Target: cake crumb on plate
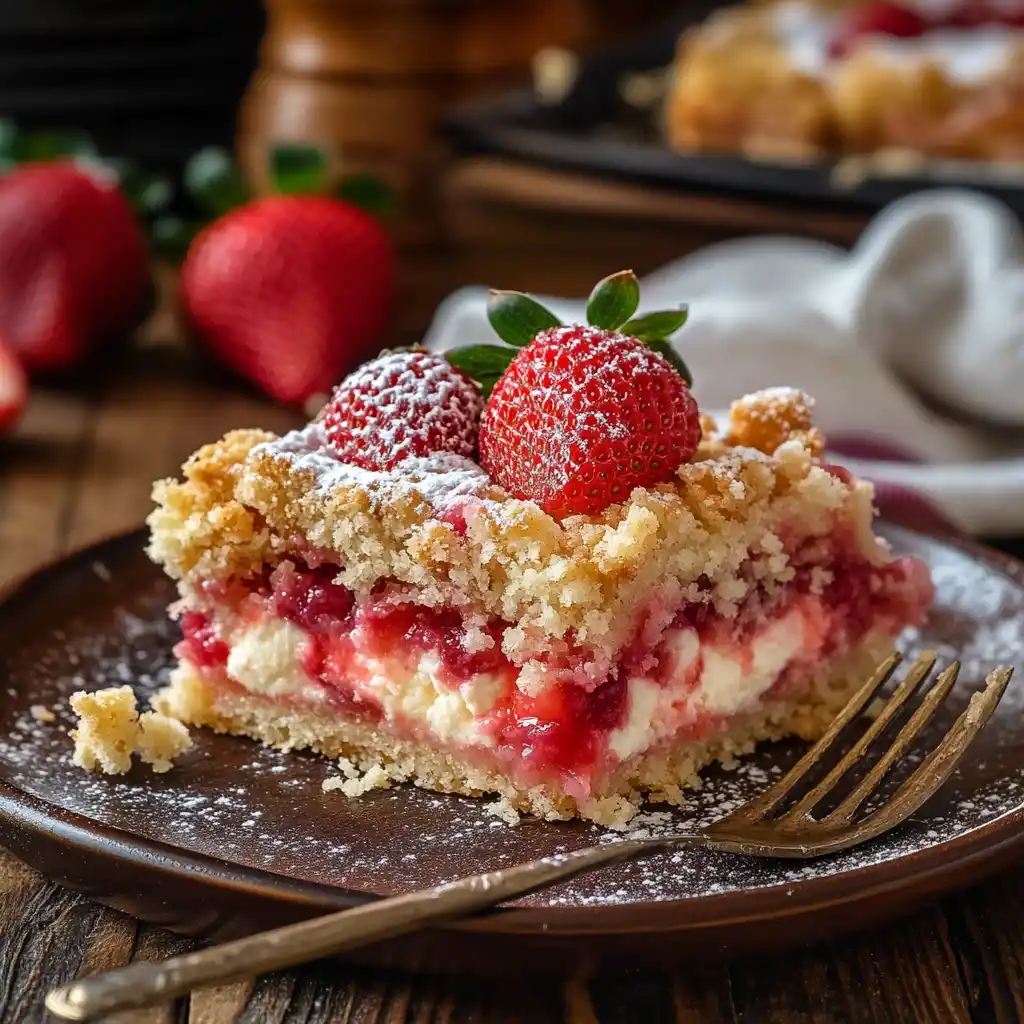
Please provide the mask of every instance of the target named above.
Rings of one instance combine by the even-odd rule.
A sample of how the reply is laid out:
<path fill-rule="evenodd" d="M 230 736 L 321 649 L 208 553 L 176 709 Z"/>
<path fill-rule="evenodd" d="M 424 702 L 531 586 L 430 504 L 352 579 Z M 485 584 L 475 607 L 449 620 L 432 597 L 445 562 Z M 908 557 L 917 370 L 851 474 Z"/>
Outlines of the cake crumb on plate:
<path fill-rule="evenodd" d="M 510 825 L 516 825 L 520 823 L 521 819 L 521 814 L 506 797 L 484 805 L 484 809 L 486 813 L 493 816 L 503 822 Z"/>
<path fill-rule="evenodd" d="M 153 772 L 160 774 L 168 771 L 172 768 L 174 759 L 191 748 L 193 744 L 187 727 L 177 719 L 155 711 L 142 713 L 139 719 L 139 731 L 135 749 L 143 762 L 151 766 Z"/>
<path fill-rule="evenodd" d="M 377 789 L 391 789 L 392 780 L 386 770 L 379 764 L 373 765 L 360 775 L 355 765 L 346 758 L 341 758 L 338 765 L 343 774 L 325 779 L 321 786 L 324 792 L 339 790 L 352 799 Z"/>
<path fill-rule="evenodd" d="M 52 710 L 40 704 L 32 704 L 29 709 L 29 713 L 34 720 L 41 723 L 51 723 L 56 720 L 56 716 Z"/>
<path fill-rule="evenodd" d="M 187 729 L 180 721 L 159 712 L 146 712 L 139 716 L 134 690 L 126 685 L 89 692 L 77 691 L 71 697 L 71 706 L 78 719 L 78 724 L 70 733 L 74 745 L 73 764 L 84 769 L 112 775 L 125 774 L 131 769 L 133 754 L 137 754 L 159 774 L 171 769 L 174 758 L 191 748 L 192 741 Z"/>

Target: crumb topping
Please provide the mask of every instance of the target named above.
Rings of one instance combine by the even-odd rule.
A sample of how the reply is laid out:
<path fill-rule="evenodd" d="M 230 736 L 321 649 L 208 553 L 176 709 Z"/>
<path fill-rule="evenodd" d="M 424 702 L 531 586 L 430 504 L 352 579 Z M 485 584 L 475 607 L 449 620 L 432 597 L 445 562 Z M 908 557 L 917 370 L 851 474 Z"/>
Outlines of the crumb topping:
<path fill-rule="evenodd" d="M 405 472 L 373 473 L 337 462 L 326 448 L 315 424 L 277 440 L 259 431 L 238 431 L 196 453 L 184 467 L 184 480 L 156 484 L 150 555 L 181 581 L 186 598 L 202 580 L 257 571 L 297 546 L 331 554 L 339 563 L 339 580 L 360 595 L 383 581 L 403 586 L 418 604 L 459 606 L 472 616 L 509 621 L 501 647 L 519 665 L 538 653 L 563 651 L 570 640 L 611 657 L 628 639 L 638 612 L 657 593 L 672 601 L 702 580 L 720 612 L 728 615 L 751 586 L 781 584 L 793 576 L 786 552 L 794 541 L 826 536 L 844 525 L 868 562 L 887 562 L 887 547 L 872 534 L 872 485 L 835 474 L 818 459 L 822 439 L 811 420 L 811 399 L 789 388 L 752 394 L 734 405 L 726 435 L 707 417 L 701 446 L 670 483 L 634 490 L 627 501 L 595 515 L 553 519 L 532 502 L 508 497 L 472 460 L 450 454 L 417 461 Z"/>
<path fill-rule="evenodd" d="M 746 396 L 733 403 L 730 410 L 730 429 L 725 443 L 753 448 L 771 455 L 783 444 L 789 441 L 799 441 L 814 455 L 820 455 L 823 448 L 823 438 L 821 432 L 813 426 L 813 399 L 804 392 L 788 387 L 777 387 L 762 390 Z"/>
<path fill-rule="evenodd" d="M 74 743 L 73 764 L 88 771 L 99 771 L 105 774 L 126 774 L 132 766 L 132 757 L 136 754 L 157 773 L 168 772 L 174 759 L 192 747 L 192 742 L 187 729 L 180 721 L 157 711 L 138 713 L 135 693 L 129 685 L 90 692 L 80 691 L 73 693 L 70 704 L 79 721 L 70 734 Z"/>

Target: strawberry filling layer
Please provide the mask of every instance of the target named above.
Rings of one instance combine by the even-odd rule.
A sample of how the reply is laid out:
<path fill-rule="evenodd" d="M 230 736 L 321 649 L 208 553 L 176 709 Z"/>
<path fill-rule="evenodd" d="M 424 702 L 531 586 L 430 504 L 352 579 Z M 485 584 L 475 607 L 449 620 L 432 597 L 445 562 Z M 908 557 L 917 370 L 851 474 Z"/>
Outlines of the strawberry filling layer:
<path fill-rule="evenodd" d="M 505 623 L 468 624 L 457 608 L 426 608 L 385 592 L 362 601 L 335 580 L 336 567 L 285 561 L 261 579 L 204 585 L 181 616 L 183 638 L 176 652 L 216 688 L 256 694 L 275 703 L 382 725 L 398 737 L 458 751 L 465 760 L 509 774 L 520 786 L 556 780 L 569 794 L 585 799 L 596 781 L 627 759 L 654 748 L 702 739 L 771 700 L 798 697 L 809 689 L 823 668 L 869 636 L 889 637 L 922 618 L 933 594 L 926 568 L 914 559 L 900 559 L 880 568 L 855 560 L 801 565 L 797 556 L 793 578 L 769 590 L 754 585 L 732 615 L 724 615 L 707 599 L 666 608 L 657 596 L 636 623 L 635 636 L 603 679 L 591 677 L 592 659 L 583 646 L 517 666 L 500 649 Z"/>

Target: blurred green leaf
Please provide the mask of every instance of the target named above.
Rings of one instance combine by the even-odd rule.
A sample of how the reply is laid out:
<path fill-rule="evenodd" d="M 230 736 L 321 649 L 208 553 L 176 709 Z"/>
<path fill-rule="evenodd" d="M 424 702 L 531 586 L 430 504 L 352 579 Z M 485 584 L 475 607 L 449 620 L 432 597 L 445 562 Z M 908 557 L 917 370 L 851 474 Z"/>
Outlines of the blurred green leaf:
<path fill-rule="evenodd" d="M 149 219 L 166 209 L 170 204 L 174 194 L 174 186 L 170 180 L 161 176 L 154 176 L 145 172 L 129 159 L 115 158 L 103 161 L 117 176 L 122 191 L 140 217 L 144 219 Z"/>
<path fill-rule="evenodd" d="M 20 132 L 15 122 L 8 118 L 1 118 L 0 123 L 0 166 L 8 170 L 17 160 L 17 155 Z"/>
<path fill-rule="evenodd" d="M 200 208 L 210 216 L 218 217 L 249 200 L 252 196 L 229 152 L 217 147 L 208 147 L 194 154 L 187 163 L 184 173 L 185 187 Z"/>
<path fill-rule="evenodd" d="M 295 144 L 279 144 L 272 147 L 270 153 L 270 173 L 275 192 L 286 195 L 307 194 L 323 194 L 326 189 L 328 173 L 327 162 L 323 151 L 315 147 Z"/>
<path fill-rule="evenodd" d="M 18 162 L 42 162 L 66 159 L 98 160 L 99 154 L 93 140 L 87 133 L 78 131 L 42 131 L 18 134 L 14 149 L 14 156 Z"/>
<path fill-rule="evenodd" d="M 387 219 L 395 215 L 397 208 L 397 199 L 392 189 L 373 175 L 350 175 L 342 179 L 335 191 L 336 198 L 352 204 L 382 219 Z"/>
<path fill-rule="evenodd" d="M 168 179 L 160 177 L 147 180 L 143 179 L 137 182 L 132 198 L 133 202 L 137 209 L 148 215 L 164 209 L 169 205 L 173 196 L 173 186 Z"/>
<path fill-rule="evenodd" d="M 150 238 L 151 248 L 160 258 L 173 265 L 178 265 L 183 259 L 188 248 L 195 236 L 204 225 L 200 222 L 190 222 L 176 216 L 167 215 L 157 218 L 150 227 Z"/>

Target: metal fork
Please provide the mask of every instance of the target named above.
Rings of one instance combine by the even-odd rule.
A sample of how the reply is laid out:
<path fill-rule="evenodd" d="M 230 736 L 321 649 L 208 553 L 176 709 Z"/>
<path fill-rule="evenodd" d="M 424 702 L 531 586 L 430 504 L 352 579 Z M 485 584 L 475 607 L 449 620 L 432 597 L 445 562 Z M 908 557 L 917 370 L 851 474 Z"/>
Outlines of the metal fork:
<path fill-rule="evenodd" d="M 457 880 L 430 889 L 381 900 L 155 963 L 141 963 L 78 981 L 49 992 L 45 1006 L 60 1019 L 81 1021 L 174 998 L 196 988 L 274 971 L 427 927 L 452 921 L 603 866 L 687 847 L 700 847 L 758 857 L 813 858 L 864 843 L 903 822 L 940 788 L 993 714 L 1014 670 L 1005 666 L 990 673 L 983 689 L 973 694 L 965 710 L 912 774 L 878 806 L 860 818 L 857 814 L 942 705 L 955 684 L 960 666 L 954 662 L 929 683 L 937 655 L 922 653 L 862 735 L 821 779 L 804 792 L 815 768 L 826 763 L 842 732 L 871 705 L 900 662 L 900 654 L 891 655 L 859 690 L 820 739 L 787 774 L 752 801 L 700 832 L 663 838 L 618 841 Z M 870 748 L 917 695 L 922 699 L 889 745 L 837 804 L 817 817 L 812 813 L 837 793 L 837 785 L 867 760 Z"/>

